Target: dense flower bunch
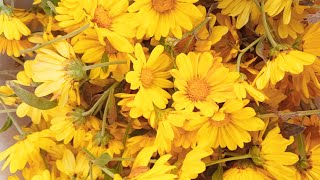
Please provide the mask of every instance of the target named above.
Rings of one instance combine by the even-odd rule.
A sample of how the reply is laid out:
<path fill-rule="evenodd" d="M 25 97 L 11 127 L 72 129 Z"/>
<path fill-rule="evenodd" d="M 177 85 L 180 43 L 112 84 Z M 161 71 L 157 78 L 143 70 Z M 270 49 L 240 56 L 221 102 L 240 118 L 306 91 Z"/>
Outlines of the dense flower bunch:
<path fill-rule="evenodd" d="M 317 20 L 319 1 L 275 0 L 64 0 L 34 1 L 31 9 L 16 9 L 13 5 L 0 0 L 0 52 L 11 57 L 23 66 L 14 79 L 0 86 L 0 102 L 3 108 L 0 113 L 8 113 L 8 119 L 0 131 L 5 131 L 13 124 L 21 134 L 13 137 L 18 141 L 0 154 L 0 161 L 5 162 L 2 169 L 10 168 L 11 180 L 20 179 L 14 174 L 21 170 L 23 178 L 28 180 L 101 179 L 131 180 L 248 179 L 311 179 L 320 179 L 320 121 L 319 117 L 320 75 L 320 24 Z M 33 123 L 26 127 L 20 127 L 13 113 L 20 117 L 29 117 Z"/>

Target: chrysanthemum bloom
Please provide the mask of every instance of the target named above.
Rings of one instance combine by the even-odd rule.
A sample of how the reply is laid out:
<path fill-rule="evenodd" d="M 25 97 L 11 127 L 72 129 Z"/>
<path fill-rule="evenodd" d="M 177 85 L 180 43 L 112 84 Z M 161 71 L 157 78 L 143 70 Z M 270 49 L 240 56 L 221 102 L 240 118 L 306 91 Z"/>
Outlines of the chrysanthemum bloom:
<path fill-rule="evenodd" d="M 202 16 L 201 12 L 197 8 L 193 3 L 197 2 L 199 0 L 188 1 L 190 0 L 136 0 L 128 9 L 129 12 L 137 12 L 138 20 L 134 21 L 139 24 L 136 36 L 139 39 L 143 38 L 144 34 L 148 37 L 152 37 L 154 36 L 157 41 L 162 37 L 167 37 L 170 32 L 177 38 L 182 38 L 182 30 L 186 30 L 190 31 L 193 27 L 192 23 L 194 19 Z"/>
<path fill-rule="evenodd" d="M 4 54 L 5 53 L 9 56 L 19 57 L 21 55 L 20 52 L 21 51 L 28 48 L 32 47 L 32 43 L 25 39 L 17 40 L 9 40 L 2 35 L 0 35 L 0 53 Z"/>
<path fill-rule="evenodd" d="M 319 48 L 320 40 L 320 22 L 318 22 L 313 24 L 312 24 L 308 27 L 303 36 L 302 41 L 302 47 L 304 52 L 307 52 L 312 54 L 316 56 L 320 56 L 320 46 Z"/>
<path fill-rule="evenodd" d="M 260 170 L 259 168 L 255 167 L 249 167 L 251 166 L 246 167 L 236 166 L 237 167 L 233 167 L 223 173 L 223 178 L 224 180 L 245 179 L 265 180 L 271 180 L 271 178 L 269 177 Z"/>
<path fill-rule="evenodd" d="M 135 57 L 130 57 L 133 64 L 133 71 L 128 72 L 126 75 L 126 80 L 130 85 L 130 89 L 134 90 L 138 90 L 134 99 L 134 105 L 142 109 L 150 111 L 154 111 L 154 105 L 159 108 L 162 109 L 166 108 L 168 101 L 171 97 L 169 93 L 163 89 L 168 88 L 173 88 L 173 83 L 169 80 L 168 80 L 171 76 L 169 71 L 172 66 L 172 62 L 169 57 L 169 56 L 163 53 L 164 47 L 160 45 L 155 47 L 151 53 L 147 60 L 140 43 L 135 46 Z"/>
<path fill-rule="evenodd" d="M 188 55 L 184 54 L 178 55 L 176 59 L 177 69 L 171 70 L 171 73 L 175 79 L 174 84 L 178 91 L 175 92 L 172 97 L 174 101 L 173 106 L 176 110 L 180 110 L 184 109 L 190 112 L 196 108 L 200 110 L 202 114 L 203 114 L 209 117 L 213 115 L 214 112 L 218 110 L 218 106 L 216 103 L 224 102 L 228 99 L 232 99 L 235 98 L 235 93 L 233 87 L 233 85 L 238 78 L 239 78 L 239 74 L 230 72 L 228 68 L 223 67 L 223 66 L 216 57 L 215 60 L 212 55 L 208 52 L 200 54 L 196 54 L 191 51 Z"/>
<path fill-rule="evenodd" d="M 76 41 L 73 48 L 76 53 L 84 54 L 82 55 L 81 60 L 86 63 L 101 63 L 103 59 L 106 62 L 123 61 L 127 60 L 127 63 L 125 64 L 114 65 L 107 68 L 100 67 L 92 69 L 89 77 L 92 79 L 99 77 L 103 79 L 107 78 L 112 72 L 112 77 L 119 81 L 123 79 L 125 74 L 130 70 L 130 63 L 129 56 L 126 54 L 133 52 L 133 48 L 131 46 L 127 47 L 125 46 L 117 47 L 113 47 L 107 38 L 104 38 L 104 41 L 100 42 L 97 32 L 93 29 L 89 29 L 84 32 L 84 34 L 76 37 L 73 39 Z"/>
<path fill-rule="evenodd" d="M 22 36 L 26 36 L 31 34 L 31 32 L 29 29 L 21 20 L 14 16 L 14 14 L 6 9 L 7 7 L 3 6 L 1 11 L 0 12 L 0 36 L 3 35 L 4 35 L 5 38 L 9 40 L 20 40 Z"/>
<path fill-rule="evenodd" d="M 287 51 L 281 51 L 274 59 L 267 61 L 267 63 L 262 69 L 255 79 L 257 88 L 262 89 L 266 87 L 269 83 L 269 82 L 273 85 L 280 81 L 284 78 L 286 72 L 288 72 L 292 74 L 300 74 L 303 70 L 305 65 L 309 65 L 313 64 L 317 57 L 311 54 L 302 51 L 296 50 L 289 50 Z"/>
<path fill-rule="evenodd" d="M 245 107 L 249 101 L 233 100 L 227 100 L 224 104 L 212 117 L 206 118 L 201 127 L 198 131 L 197 137 L 197 141 L 200 146 L 211 147 L 215 148 L 220 147 L 226 147 L 231 150 L 234 150 L 238 147 L 243 148 L 245 143 L 251 142 L 251 137 L 248 131 L 255 131 L 262 130 L 265 125 L 263 121 L 259 118 L 255 117 L 256 113 L 254 109 L 250 107 Z M 234 138 L 230 138 L 231 135 Z"/>
<path fill-rule="evenodd" d="M 291 7 L 293 0 L 276 0 L 278 1 L 272 0 L 268 0 L 265 4 L 265 11 L 266 11 L 268 15 L 273 17 L 283 12 L 283 23 L 288 25 L 291 19 Z"/>
<path fill-rule="evenodd" d="M 34 61 L 32 61 L 31 70 L 32 78 L 34 82 L 38 82 L 43 83 L 37 87 L 35 91 L 35 95 L 39 97 L 46 96 L 53 93 L 52 99 L 56 99 L 59 98 L 59 104 L 64 105 L 68 102 L 75 102 L 76 104 L 80 104 L 79 89 L 79 81 L 86 77 L 86 73 L 83 69 L 83 65 L 81 61 L 76 56 L 73 50 L 71 45 L 65 41 L 62 41 L 51 44 L 53 48 L 41 48 L 36 56 Z M 75 95 L 75 99 L 68 98 L 71 94 Z"/>
<path fill-rule="evenodd" d="M 237 31 L 236 26 L 235 18 L 231 18 L 228 16 L 217 13 L 216 15 L 217 21 L 220 25 L 228 27 L 229 32 L 225 35 L 224 35 L 220 41 L 213 45 L 213 50 L 217 53 L 223 58 L 223 62 L 227 62 L 236 57 L 240 49 L 240 39 Z"/>
<path fill-rule="evenodd" d="M 277 179 L 294 179 L 296 171 L 295 169 L 290 167 L 290 166 L 295 164 L 299 159 L 297 155 L 293 153 L 289 152 L 285 152 L 288 146 L 293 143 L 294 139 L 292 136 L 288 139 L 283 138 L 283 137 L 280 133 L 280 127 L 276 127 L 270 131 L 269 131 L 265 138 L 260 145 L 260 149 L 256 146 L 252 146 L 251 152 L 252 158 L 255 164 L 262 166 L 269 172 Z"/>
<path fill-rule="evenodd" d="M 50 149 L 51 147 L 55 145 L 55 142 L 51 139 L 55 136 L 54 135 L 50 130 L 42 130 L 44 131 L 37 132 L 27 135 L 25 139 L 18 142 L 7 149 L 1 152 L 0 153 L 0 161 L 7 159 L 2 168 L 2 170 L 6 168 L 9 164 L 10 166 L 10 173 L 14 173 L 18 170 L 22 170 L 26 165 L 29 160 L 32 159 L 34 154 L 40 154 L 40 149 L 42 149 L 46 151 Z"/>
<path fill-rule="evenodd" d="M 233 17 L 237 17 L 236 27 L 237 29 L 241 29 L 244 25 L 248 23 L 249 19 L 252 22 L 257 23 L 259 20 L 260 15 L 260 11 L 255 3 L 255 1 L 253 0 L 233 1 L 235 0 L 218 0 L 219 3 L 217 7 L 223 10 L 220 12 L 225 15 L 228 15 Z"/>
<path fill-rule="evenodd" d="M 183 161 L 181 166 L 178 171 L 179 179 L 180 180 L 187 180 L 196 179 L 200 173 L 204 172 L 206 169 L 206 164 L 201 160 L 204 158 L 210 156 L 213 152 L 211 148 L 205 148 L 197 147 L 188 152 Z"/>

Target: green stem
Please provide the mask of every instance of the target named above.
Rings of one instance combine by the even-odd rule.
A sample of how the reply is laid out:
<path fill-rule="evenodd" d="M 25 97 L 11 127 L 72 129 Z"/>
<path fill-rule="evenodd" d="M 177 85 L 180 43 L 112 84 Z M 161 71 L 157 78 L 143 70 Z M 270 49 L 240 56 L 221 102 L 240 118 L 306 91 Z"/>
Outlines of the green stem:
<path fill-rule="evenodd" d="M 242 56 L 255 45 L 265 36 L 262 36 L 260 37 L 250 44 L 244 49 L 239 52 L 242 52 L 238 55 L 237 60 L 237 67 L 236 65 L 237 69 L 237 72 L 240 72 L 240 67 Z"/>
<path fill-rule="evenodd" d="M 34 51 L 38 49 L 46 46 L 53 43 L 63 40 L 70 38 L 77 35 L 78 34 L 82 32 L 88 28 L 89 28 L 90 24 L 87 24 L 83 26 L 68 34 L 63 36 L 57 37 L 56 38 L 49 41 L 45 42 L 41 44 L 37 44 L 37 45 L 31 48 L 20 51 L 20 54 L 22 54 Z"/>
<path fill-rule="evenodd" d="M 271 33 L 270 28 L 267 22 L 267 19 L 264 7 L 264 0 L 262 0 L 261 4 L 261 8 L 262 20 L 263 24 L 266 34 L 266 36 L 273 47 L 275 48 L 279 45 L 278 44 L 274 39 Z M 256 1 L 258 0 L 254 0 Z"/>
<path fill-rule="evenodd" d="M 186 33 L 182 36 L 181 40 L 189 36 L 189 35 L 196 34 L 206 23 L 207 25 L 207 22 L 213 18 L 210 17 L 206 17 L 202 22 L 191 31 L 190 31 Z"/>
<path fill-rule="evenodd" d="M 207 163 L 206 166 L 209 166 L 225 162 L 230 161 L 245 159 L 247 159 L 253 157 L 249 154 L 246 154 L 244 155 L 233 157 L 221 159 Z"/>
<path fill-rule="evenodd" d="M 107 101 L 105 107 L 103 115 L 102 124 L 101 134 L 100 134 L 102 138 L 104 137 L 105 133 L 105 129 L 107 118 L 108 113 L 108 109 L 110 105 L 110 99 L 112 98 L 110 97 L 114 95 L 114 88 L 117 86 L 114 86 L 111 90 L 110 88 L 110 92 L 109 92 Z"/>
<path fill-rule="evenodd" d="M 111 89 L 113 89 L 120 84 L 118 83 L 120 82 L 115 82 L 109 89 L 105 91 L 95 104 L 87 111 L 82 113 L 82 116 L 86 116 L 91 115 L 98 106 L 106 99 L 109 94 Z"/>
<path fill-rule="evenodd" d="M 301 117 L 299 116 L 305 116 L 317 114 L 320 114 L 320 109 L 316 110 L 299 111 L 292 112 L 280 111 L 275 113 L 271 113 L 258 115 L 256 117 L 263 119 L 264 118 L 269 118 L 281 116 L 295 117 L 297 116 Z"/>
<path fill-rule="evenodd" d="M 100 63 L 92 65 L 86 66 L 83 67 L 83 70 L 86 71 L 99 67 L 105 67 L 110 65 L 119 64 L 125 64 L 128 62 L 126 61 L 116 61 L 114 62 L 110 62 Z"/>
<path fill-rule="evenodd" d="M 17 112 L 16 111 L 16 109 L 7 109 L 5 110 L 0 110 L 0 114 L 5 113 Z"/>
<path fill-rule="evenodd" d="M 9 111 L 8 113 L 9 108 L 8 110 L 7 108 L 3 101 L 0 99 L 2 105 L 7 112 L 8 117 L 10 117 L 12 121 L 12 122 L 16 128 L 17 130 L 20 134 L 20 135 L 24 136 L 22 135 L 25 135 L 25 133 L 21 128 L 15 119 L 10 113 Z"/>
<path fill-rule="evenodd" d="M 304 138 L 302 133 L 301 133 L 296 136 L 297 140 L 298 148 L 298 152 L 300 156 L 301 159 L 305 159 L 306 157 L 306 152 L 305 147 Z"/>

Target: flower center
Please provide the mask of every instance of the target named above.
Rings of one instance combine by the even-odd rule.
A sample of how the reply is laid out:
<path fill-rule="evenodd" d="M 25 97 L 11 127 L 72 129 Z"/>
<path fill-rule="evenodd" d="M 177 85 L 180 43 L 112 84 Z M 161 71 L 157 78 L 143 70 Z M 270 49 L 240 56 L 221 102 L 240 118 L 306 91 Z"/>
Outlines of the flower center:
<path fill-rule="evenodd" d="M 209 94 L 210 88 L 208 84 L 208 83 L 203 80 L 199 79 L 195 78 L 197 79 L 190 80 L 187 85 L 187 95 L 191 101 L 204 101 L 207 97 Z"/>
<path fill-rule="evenodd" d="M 174 8 L 176 4 L 176 0 L 152 0 L 152 6 L 154 10 L 160 13 L 163 13 L 170 10 Z"/>
<path fill-rule="evenodd" d="M 104 7 L 98 6 L 95 11 L 94 15 L 94 19 L 92 21 L 96 23 L 99 26 L 97 27 L 105 28 L 109 28 L 111 26 L 112 22 L 112 20 L 110 16 L 109 15 L 108 11 L 103 8 Z"/>
<path fill-rule="evenodd" d="M 140 79 L 141 81 L 143 86 L 146 87 L 150 87 L 152 85 L 153 81 L 154 77 L 153 79 L 153 74 L 151 70 L 152 69 L 145 68 L 143 69 L 142 70 L 140 75 Z"/>
<path fill-rule="evenodd" d="M 105 48 L 105 52 L 109 54 L 113 54 L 118 52 L 111 44 L 109 40 L 106 38 L 105 39 L 105 44 L 106 42 Z"/>

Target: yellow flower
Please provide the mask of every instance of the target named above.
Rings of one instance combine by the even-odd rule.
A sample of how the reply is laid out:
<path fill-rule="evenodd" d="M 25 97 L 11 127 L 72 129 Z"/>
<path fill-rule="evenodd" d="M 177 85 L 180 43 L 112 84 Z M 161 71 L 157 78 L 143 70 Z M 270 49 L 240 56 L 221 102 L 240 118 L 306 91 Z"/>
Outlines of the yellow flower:
<path fill-rule="evenodd" d="M 283 11 L 283 23 L 288 25 L 291 19 L 291 7 L 293 0 L 268 0 L 265 4 L 265 11 L 266 11 L 268 15 L 273 17 L 279 14 Z"/>
<path fill-rule="evenodd" d="M 218 0 L 219 3 L 217 7 L 223 10 L 220 12 L 224 15 L 228 15 L 234 17 L 238 16 L 237 17 L 236 27 L 237 29 L 241 29 L 242 27 L 248 23 L 249 19 L 253 22 L 257 23 L 259 20 L 260 15 L 260 11 L 256 5 L 254 0 L 244 0 L 240 1 L 228 0 Z"/>
<path fill-rule="evenodd" d="M 83 65 L 81 61 L 77 58 L 73 50 L 71 45 L 65 41 L 60 41 L 52 44 L 54 50 L 47 48 L 41 48 L 35 58 L 31 65 L 32 78 L 34 82 L 41 82 L 42 84 L 37 87 L 35 91 L 35 95 L 39 97 L 47 96 L 52 93 L 55 95 L 52 98 L 53 100 L 59 98 L 59 105 L 64 105 L 71 101 L 78 105 L 80 104 L 79 89 L 79 81 L 86 77 L 86 73 L 83 69 Z M 75 99 L 68 98 L 73 94 L 76 95 Z"/>
<path fill-rule="evenodd" d="M 196 179 L 200 173 L 204 172 L 206 170 L 206 166 L 204 162 L 200 159 L 210 156 L 213 152 L 211 148 L 207 148 L 207 149 L 199 147 L 197 147 L 188 152 L 187 155 L 185 157 L 181 167 L 178 172 L 179 176 L 179 180 L 187 180 Z"/>
<path fill-rule="evenodd" d="M 163 89 L 166 88 L 173 88 L 173 83 L 169 80 L 168 80 L 171 76 L 169 70 L 172 65 L 171 59 L 167 55 L 163 53 L 164 47 L 160 45 L 156 46 L 151 53 L 147 61 L 141 45 L 137 44 L 135 47 L 135 57 L 130 57 L 133 64 L 133 71 L 128 72 L 126 75 L 126 80 L 130 85 L 130 89 L 134 90 L 139 89 L 134 99 L 134 105 L 140 108 L 151 112 L 154 108 L 154 105 L 160 109 L 164 109 L 168 103 L 168 101 L 171 97 L 169 93 Z"/>
<path fill-rule="evenodd" d="M 33 158 L 34 154 L 39 154 L 41 149 L 48 151 L 51 147 L 55 145 L 55 142 L 51 139 L 54 137 L 52 132 L 49 130 L 44 130 L 39 132 L 35 132 L 29 135 L 27 135 L 25 139 L 18 142 L 7 149 L 1 152 L 0 153 L 0 161 L 6 159 L 6 161 L 3 166 L 1 170 L 5 169 L 10 163 L 10 173 L 14 173 L 18 170 L 23 170 L 29 160 Z"/>
<path fill-rule="evenodd" d="M 320 22 L 316 22 L 318 23 L 310 24 L 308 27 L 303 36 L 302 41 L 302 47 L 304 52 L 310 53 L 316 56 L 320 56 L 320 49 L 319 45 L 320 33 Z"/>
<path fill-rule="evenodd" d="M 280 127 L 276 127 L 267 133 L 265 138 L 260 145 L 260 149 L 254 145 L 251 150 L 252 158 L 255 164 L 263 166 L 266 170 L 272 174 L 276 179 L 285 179 L 290 180 L 294 178 L 296 171 L 295 169 L 290 167 L 290 165 L 294 165 L 299 159 L 297 155 L 293 153 L 289 152 L 285 152 L 288 146 L 293 143 L 294 139 L 292 136 L 288 139 L 283 138 L 280 132 Z"/>
<path fill-rule="evenodd" d="M 201 12 L 197 8 L 193 3 L 197 2 L 199 0 L 188 1 L 190 0 L 136 0 L 128 9 L 129 12 L 137 12 L 137 19 L 135 23 L 139 24 L 136 37 L 140 40 L 145 35 L 148 37 L 152 37 L 154 36 L 157 41 L 162 37 L 167 37 L 170 31 L 176 38 L 181 38 L 183 29 L 190 31 L 193 27 L 192 23 L 194 19 L 202 16 Z"/>
<path fill-rule="evenodd" d="M 31 43 L 27 40 L 22 39 L 20 40 L 9 40 L 3 36 L 1 34 L 0 37 L 0 51 L 3 55 L 5 53 L 9 56 L 19 57 L 21 55 L 20 52 L 21 51 L 28 48 L 32 47 L 32 43 Z M 25 54 L 22 54 L 22 56 L 25 56 Z"/>
<path fill-rule="evenodd" d="M 98 36 L 97 32 L 93 29 L 89 29 L 84 32 L 84 34 L 77 37 L 73 39 L 76 41 L 73 48 L 74 48 L 75 53 L 80 53 L 84 55 L 81 58 L 81 60 L 86 63 L 101 63 L 103 56 L 108 62 L 121 61 L 127 60 L 127 64 L 114 65 L 107 68 L 103 68 L 99 67 L 94 69 L 90 71 L 90 78 L 94 79 L 98 77 L 104 79 L 108 77 L 111 72 L 114 78 L 119 81 L 121 81 L 126 73 L 130 70 L 130 64 L 129 57 L 126 53 L 130 53 L 133 51 L 133 47 L 128 48 L 128 47 L 121 46 L 121 48 L 117 47 L 117 48 L 113 47 L 108 39 L 105 37 L 103 42 L 100 42 Z"/>
<path fill-rule="evenodd" d="M 182 54 L 178 55 L 176 59 L 177 69 L 171 70 L 171 73 L 175 79 L 174 84 L 178 91 L 175 92 L 172 97 L 174 101 L 173 106 L 176 110 L 180 110 L 184 109 L 190 112 L 196 108 L 200 110 L 202 114 L 203 114 L 209 117 L 213 115 L 218 109 L 218 105 L 216 103 L 224 102 L 228 99 L 232 99 L 236 96 L 234 92 L 233 85 L 238 78 L 239 78 L 239 74 L 230 72 L 228 68 L 226 68 L 220 63 L 218 59 L 214 59 L 212 55 L 208 52 L 200 54 L 196 54 L 191 51 L 188 55 Z"/>
<path fill-rule="evenodd" d="M 31 34 L 31 32 L 27 26 L 19 19 L 12 14 L 4 12 L 4 10 L 0 12 L 0 36 L 3 35 L 4 35 L 5 38 L 9 40 L 20 40 L 22 36 L 26 36 Z"/>
<path fill-rule="evenodd" d="M 259 118 L 255 117 L 256 113 L 254 109 L 250 107 L 245 107 L 249 101 L 233 100 L 227 100 L 224 104 L 212 117 L 206 119 L 199 130 L 198 129 L 197 139 L 199 146 L 211 147 L 216 148 L 220 146 L 222 148 L 226 147 L 231 150 L 235 150 L 239 145 L 240 149 L 244 147 L 244 143 L 247 143 L 251 141 L 251 137 L 248 131 L 255 131 L 262 130 L 265 125 L 263 121 Z M 234 138 L 230 138 L 231 135 Z"/>
<path fill-rule="evenodd" d="M 294 50 L 289 50 L 289 52 L 285 51 L 280 52 L 274 59 L 267 61 L 267 63 L 262 69 L 255 79 L 256 85 L 258 89 L 262 89 L 266 87 L 269 83 L 269 82 L 273 85 L 280 81 L 284 78 L 285 73 L 288 72 L 292 74 L 300 74 L 303 70 L 305 65 L 310 65 L 314 63 L 317 58 L 317 57 L 311 54 L 302 51 Z"/>
<path fill-rule="evenodd" d="M 10 87 L 6 86 L 0 86 L 0 98 L 5 104 L 10 106 L 14 105 L 17 99 L 16 97 L 9 97 L 15 94 L 13 90 Z"/>
<path fill-rule="evenodd" d="M 34 176 L 33 176 L 31 180 L 51 180 L 51 175 L 49 170 L 43 170 L 42 172 Z"/>
<path fill-rule="evenodd" d="M 225 172 L 224 171 L 223 178 L 225 180 L 242 179 L 248 179 L 265 180 L 271 180 L 271 178 L 267 176 L 257 168 L 253 167 L 246 167 L 244 168 L 240 166 L 238 166 L 230 169 Z"/>

